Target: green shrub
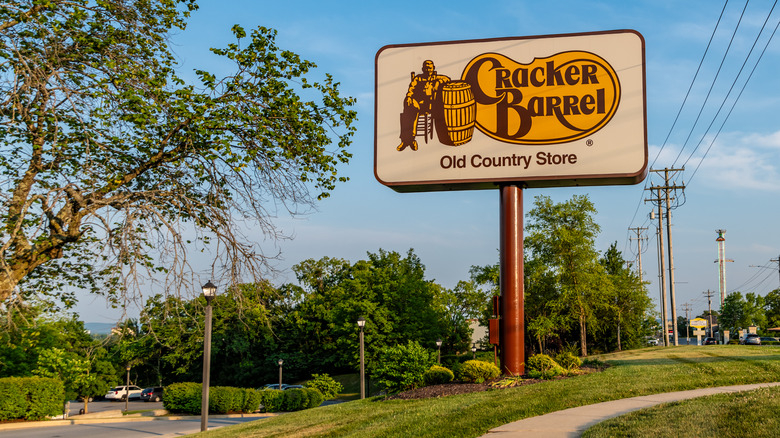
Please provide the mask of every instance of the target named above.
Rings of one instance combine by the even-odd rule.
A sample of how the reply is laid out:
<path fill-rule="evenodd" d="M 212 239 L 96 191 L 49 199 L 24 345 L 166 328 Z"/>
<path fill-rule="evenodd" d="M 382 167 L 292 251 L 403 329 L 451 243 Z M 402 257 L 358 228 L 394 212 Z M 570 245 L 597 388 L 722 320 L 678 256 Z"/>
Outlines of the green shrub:
<path fill-rule="evenodd" d="M 276 389 L 265 389 L 257 392 L 261 395 L 261 403 L 265 412 L 278 412 L 282 411 L 285 395 L 284 391 Z"/>
<path fill-rule="evenodd" d="M 477 360 L 469 360 L 462 364 L 459 370 L 458 379 L 465 382 L 481 383 L 485 381 L 499 377 L 502 372 L 493 363 Z"/>
<path fill-rule="evenodd" d="M 325 400 L 329 400 L 335 398 L 343 389 L 343 385 L 332 378 L 327 374 L 313 374 L 311 380 L 305 382 L 303 386 L 316 389 L 321 393 Z"/>
<path fill-rule="evenodd" d="M 526 368 L 526 372 L 530 377 L 540 379 L 550 379 L 564 373 L 565 371 L 556 361 L 546 354 L 537 354 L 530 357 L 527 362 Z"/>
<path fill-rule="evenodd" d="M 23 419 L 30 420 L 40 420 L 62 414 L 65 390 L 63 383 L 57 379 L 37 377 L 11 377 L 7 378 L 0 378 L 0 421 L 5 420 Z"/>
<path fill-rule="evenodd" d="M 315 388 L 304 388 L 308 395 L 309 402 L 307 408 L 312 408 L 320 406 L 325 400 L 325 398 L 319 390 Z"/>
<path fill-rule="evenodd" d="M 224 414 L 241 412 L 243 403 L 243 389 L 232 387 L 220 387 L 218 386 L 209 388 L 209 412 L 216 414 Z"/>
<path fill-rule="evenodd" d="M 254 412 L 258 410 L 262 402 L 262 397 L 259 391 L 255 389 L 251 388 L 244 388 L 243 391 L 242 403 L 242 407 L 241 411 L 246 413 L 250 413 Z"/>
<path fill-rule="evenodd" d="M 386 347 L 380 350 L 374 363 L 372 375 L 376 377 L 377 384 L 390 393 L 394 393 L 419 387 L 423 385 L 423 375 L 435 361 L 435 353 L 430 352 L 414 341 L 409 341 L 408 344 Z"/>
<path fill-rule="evenodd" d="M 28 404 L 24 388 L 21 382 L 21 378 L 11 377 L 0 379 L 0 421 L 18 419 L 24 418 Z"/>
<path fill-rule="evenodd" d="M 186 413 L 196 415 L 201 413 L 201 405 L 202 387 L 200 383 L 188 382 L 170 384 L 165 387 L 165 395 L 163 399 L 163 404 L 164 408 L 172 412 L 181 413 Z"/>
<path fill-rule="evenodd" d="M 438 365 L 434 365 L 428 370 L 424 373 L 423 378 L 425 385 L 432 385 L 443 384 L 451 382 L 454 378 L 454 373 L 447 368 Z"/>
<path fill-rule="evenodd" d="M 566 351 L 560 353 L 555 357 L 555 361 L 562 367 L 567 370 L 575 370 L 580 368 L 582 362 L 580 358 L 571 352 Z"/>
<path fill-rule="evenodd" d="M 302 389 L 295 388 L 291 389 L 283 390 L 284 398 L 282 405 L 282 410 L 288 412 L 296 411 L 306 409 L 309 403 L 308 397 L 308 393 Z"/>

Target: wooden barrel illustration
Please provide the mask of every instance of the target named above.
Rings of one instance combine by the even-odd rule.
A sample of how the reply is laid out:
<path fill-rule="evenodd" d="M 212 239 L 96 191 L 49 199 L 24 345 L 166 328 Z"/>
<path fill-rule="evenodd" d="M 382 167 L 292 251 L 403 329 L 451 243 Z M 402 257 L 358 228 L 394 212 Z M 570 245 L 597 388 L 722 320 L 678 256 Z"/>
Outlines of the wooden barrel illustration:
<path fill-rule="evenodd" d="M 464 81 L 452 81 L 443 85 L 439 93 L 439 113 L 436 119 L 436 130 L 440 142 L 447 145 L 457 146 L 470 142 L 474 130 L 476 114 L 476 105 L 470 84 Z"/>

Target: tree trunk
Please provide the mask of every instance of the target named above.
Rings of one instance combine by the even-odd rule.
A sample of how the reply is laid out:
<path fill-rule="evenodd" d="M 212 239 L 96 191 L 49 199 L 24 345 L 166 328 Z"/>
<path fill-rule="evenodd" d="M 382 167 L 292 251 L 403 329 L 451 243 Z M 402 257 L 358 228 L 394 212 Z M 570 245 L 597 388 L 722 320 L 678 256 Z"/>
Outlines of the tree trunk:
<path fill-rule="evenodd" d="M 587 356 L 586 329 L 586 324 L 585 315 L 581 312 L 579 316 L 580 332 L 581 354 L 582 358 Z"/>

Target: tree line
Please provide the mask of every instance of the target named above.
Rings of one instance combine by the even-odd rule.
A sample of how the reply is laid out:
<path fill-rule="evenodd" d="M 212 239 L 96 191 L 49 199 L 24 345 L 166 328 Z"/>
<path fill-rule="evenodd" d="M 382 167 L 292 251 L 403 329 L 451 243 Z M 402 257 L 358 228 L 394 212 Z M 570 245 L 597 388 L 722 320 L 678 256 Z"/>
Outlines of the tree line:
<path fill-rule="evenodd" d="M 777 333 L 768 332 L 767 329 L 780 327 L 780 289 L 775 289 L 763 296 L 753 292 L 749 292 L 743 295 L 740 291 L 731 292 L 727 295 L 717 320 L 723 329 L 727 329 L 736 336 L 738 329 L 746 329 L 750 326 L 756 326 L 760 334 L 774 337 Z"/>
<path fill-rule="evenodd" d="M 358 317 L 366 319 L 365 340 L 368 371 L 382 348 L 414 342 L 435 351 L 437 340 L 442 340 L 442 355 L 465 354 L 472 345 L 470 320 L 479 320 L 484 326 L 492 316 L 491 297 L 498 294 L 498 265 L 472 266 L 467 278 L 450 289 L 426 278 L 424 264 L 411 248 L 405 254 L 381 249 L 356 262 L 330 257 L 305 260 L 293 267 L 298 282 L 275 286 L 268 281 L 232 285 L 213 299 L 212 384 L 253 387 L 278 380 L 278 360 L 282 358 L 285 381 L 299 381 L 315 373 L 354 373 L 358 366 Z M 601 254 L 594 246 L 599 229 L 593 218 L 596 210 L 586 196 L 577 196 L 560 204 L 540 195 L 528 215 L 525 243 L 525 311 L 528 354 L 578 349 L 582 355 L 643 346 L 655 323 L 645 288 L 613 244 Z M 0 376 L 24 376 L 65 369 L 68 360 L 80 362 L 94 378 L 90 386 L 71 383 L 72 394 L 89 390 L 98 393 L 125 379 L 125 366 L 131 365 L 132 381 L 142 386 L 201 380 L 202 369 L 205 297 L 187 299 L 159 294 L 148 299 L 138 318 L 123 320 L 109 337 L 90 337 L 84 333 L 83 324 L 74 317 L 52 316 L 40 307 L 17 305 L 3 308 L 0 341 Z"/>

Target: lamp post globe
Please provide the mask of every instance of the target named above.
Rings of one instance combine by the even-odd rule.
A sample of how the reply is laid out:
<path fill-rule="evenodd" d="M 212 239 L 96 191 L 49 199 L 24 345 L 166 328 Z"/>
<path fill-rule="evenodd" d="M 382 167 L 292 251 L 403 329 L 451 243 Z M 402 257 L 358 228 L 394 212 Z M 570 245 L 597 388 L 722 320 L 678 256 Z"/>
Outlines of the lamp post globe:
<path fill-rule="evenodd" d="M 436 343 L 437 347 L 437 362 L 440 366 L 441 362 L 441 346 L 443 341 L 441 339 L 437 339 Z"/>
<path fill-rule="evenodd" d="M 477 349 L 475 345 L 474 344 L 471 348 L 471 350 L 473 354 L 473 359 L 475 359 L 476 351 Z"/>
<path fill-rule="evenodd" d="M 216 286 L 209 280 L 207 283 L 202 286 L 202 292 L 208 303 L 210 303 L 213 298 L 215 297 L 216 293 Z"/>

